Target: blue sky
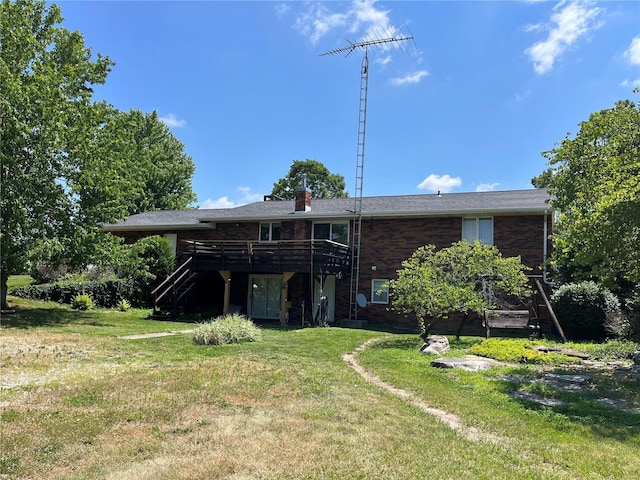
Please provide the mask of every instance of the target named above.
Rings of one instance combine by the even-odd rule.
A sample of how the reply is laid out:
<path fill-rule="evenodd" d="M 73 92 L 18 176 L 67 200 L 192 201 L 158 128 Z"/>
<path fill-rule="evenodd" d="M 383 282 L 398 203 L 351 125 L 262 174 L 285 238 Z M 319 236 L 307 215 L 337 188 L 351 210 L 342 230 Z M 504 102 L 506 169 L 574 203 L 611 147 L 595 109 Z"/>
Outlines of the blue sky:
<path fill-rule="evenodd" d="M 632 1 L 377 1 L 342 2 L 218 1 L 170 2 L 60 1 L 65 27 L 82 32 L 87 46 L 117 62 L 104 86 L 96 88 L 96 99 L 105 99 L 121 110 L 157 111 L 197 164 L 193 184 L 201 208 L 230 207 L 261 199 L 289 169 L 294 159 L 314 158 L 345 178 L 351 196 L 355 190 L 362 50 L 349 55 L 319 56 L 324 52 L 371 38 L 410 35 L 415 38 L 394 49 L 373 47 L 369 51 L 369 83 L 363 192 L 364 196 L 531 188 L 530 179 L 543 171 L 547 163 L 540 153 L 552 148 L 592 112 L 613 106 L 616 100 L 639 97 L 631 91 L 640 85 L 640 2 Z"/>

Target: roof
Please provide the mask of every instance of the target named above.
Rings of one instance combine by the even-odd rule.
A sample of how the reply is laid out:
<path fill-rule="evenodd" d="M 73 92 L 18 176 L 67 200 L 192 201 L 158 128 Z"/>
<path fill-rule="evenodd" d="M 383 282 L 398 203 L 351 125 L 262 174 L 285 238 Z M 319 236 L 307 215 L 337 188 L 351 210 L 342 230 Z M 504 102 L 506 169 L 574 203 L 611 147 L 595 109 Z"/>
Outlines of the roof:
<path fill-rule="evenodd" d="M 529 189 L 523 190 L 457 193 L 362 197 L 362 218 L 487 215 L 510 214 L 542 214 L 552 209 L 548 203 L 551 198 L 546 189 Z M 326 219 L 353 218 L 355 206 L 355 198 L 334 198 L 330 199 L 312 199 L 310 212 L 294 212 L 294 200 L 273 201 L 262 201 L 227 209 L 202 209 L 159 211 L 151 211 L 131 216 L 125 220 L 103 226 L 106 231 L 211 228 L 212 223 L 247 221 L 280 221 L 294 218 L 298 216 L 310 219 Z"/>

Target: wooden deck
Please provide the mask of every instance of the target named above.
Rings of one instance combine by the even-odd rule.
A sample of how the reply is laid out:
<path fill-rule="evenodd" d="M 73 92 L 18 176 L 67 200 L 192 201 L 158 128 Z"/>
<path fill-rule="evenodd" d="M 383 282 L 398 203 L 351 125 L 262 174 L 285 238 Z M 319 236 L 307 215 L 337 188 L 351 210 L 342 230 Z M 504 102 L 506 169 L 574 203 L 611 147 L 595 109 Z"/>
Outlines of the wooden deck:
<path fill-rule="evenodd" d="M 217 271 L 272 273 L 292 272 L 305 273 L 349 274 L 351 266 L 351 254 L 348 246 L 328 240 L 309 240 L 307 241 L 282 241 L 268 242 L 246 241 L 183 241 L 180 250 L 180 256 L 193 258 L 193 269 L 197 271 Z"/>

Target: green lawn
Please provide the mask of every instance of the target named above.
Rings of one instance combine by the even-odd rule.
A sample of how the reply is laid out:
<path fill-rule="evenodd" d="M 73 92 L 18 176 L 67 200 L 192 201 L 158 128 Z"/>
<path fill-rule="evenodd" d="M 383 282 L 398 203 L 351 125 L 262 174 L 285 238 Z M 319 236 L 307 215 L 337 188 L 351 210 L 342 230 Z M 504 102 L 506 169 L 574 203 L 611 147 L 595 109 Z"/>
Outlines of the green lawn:
<path fill-rule="evenodd" d="M 640 408 L 639 381 L 628 379 L 623 370 L 611 368 L 587 372 L 594 378 L 587 389 L 579 393 L 549 391 L 543 384 L 529 383 L 524 387 L 537 394 L 562 400 L 561 406 L 549 407 L 508 396 L 519 385 L 504 379 L 517 376 L 538 379 L 546 372 L 575 373 L 576 366 L 509 365 L 480 373 L 433 369 L 429 358 L 419 354 L 417 336 L 338 328 L 294 329 L 264 328 L 262 342 L 222 346 L 195 346 L 187 334 L 131 340 L 119 337 L 136 333 L 178 331 L 193 325 L 145 320 L 146 311 L 121 312 L 101 310 L 75 312 L 64 306 L 10 298 L 18 313 L 1 318 L 0 344 L 0 479 L 209 479 L 213 478 L 402 479 L 426 478 L 449 479 L 637 479 L 640 466 L 640 415 L 598 403 L 603 396 Z M 470 440 L 402 398 L 364 380 L 341 357 L 371 339 L 381 339 L 356 356 L 361 365 L 391 385 L 414 393 L 422 401 L 457 416 L 465 425 L 493 435 L 499 441 Z M 451 351 L 460 356 L 481 339 L 464 337 Z"/>

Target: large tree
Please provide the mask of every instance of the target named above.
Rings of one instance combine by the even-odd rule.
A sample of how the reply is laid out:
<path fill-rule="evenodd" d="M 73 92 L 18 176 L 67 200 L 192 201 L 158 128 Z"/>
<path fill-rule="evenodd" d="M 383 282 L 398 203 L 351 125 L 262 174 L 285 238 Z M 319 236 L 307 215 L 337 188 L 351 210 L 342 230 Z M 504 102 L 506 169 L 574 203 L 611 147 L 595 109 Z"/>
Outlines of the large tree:
<path fill-rule="evenodd" d="M 457 312 L 467 315 L 473 312 L 482 315 L 486 309 L 502 306 L 513 297 L 523 299 L 531 293 L 525 272 L 528 268 L 521 261 L 519 257 L 503 257 L 495 246 L 484 245 L 479 242 L 471 243 L 463 241 L 454 244 L 438 251 L 434 245 L 426 245 L 415 251 L 410 258 L 404 261 L 396 279 L 390 281 L 392 305 L 395 310 L 402 313 L 415 314 L 423 337 L 427 336 L 431 327 L 441 319 Z"/>
<path fill-rule="evenodd" d="M 638 105 L 629 100 L 616 102 L 614 107 L 591 114 L 588 120 L 581 123 L 579 133 L 572 139 L 569 134 L 556 148 L 542 154 L 548 159 L 549 168 L 531 181 L 536 187 L 547 187 L 554 196 L 553 206 L 559 213 L 553 237 L 554 251 L 552 259 L 560 275 L 560 281 L 574 281 L 592 279 L 614 290 L 640 282 L 640 110 Z"/>
<path fill-rule="evenodd" d="M 345 180 L 343 176 L 338 174 L 332 174 L 325 165 L 316 160 L 310 159 L 302 160 L 294 160 L 290 169 L 286 176 L 278 180 L 273 186 L 272 194 L 284 199 L 295 199 L 295 189 L 305 186 L 310 189 L 314 198 L 345 198 L 349 196 L 348 192 L 345 189 Z"/>
<path fill-rule="evenodd" d="M 82 35 L 57 26 L 61 21 L 60 9 L 55 5 L 47 6 L 44 1 L 31 0 L 3 1 L 0 5 L 0 183 L 0 265 L 1 307 L 6 308 L 6 282 L 10 274 L 20 272 L 24 267 L 27 254 L 40 238 L 54 238 L 67 228 L 73 217 L 72 199 L 67 182 L 70 172 L 67 153 L 76 132 L 90 123 L 100 123 L 100 114 L 109 109 L 92 101 L 92 85 L 103 83 L 113 63 L 107 58 L 99 55 L 94 59 L 90 49 L 85 47 Z"/>
<path fill-rule="evenodd" d="M 106 103 L 92 101 L 92 86 L 104 82 L 113 62 L 100 55 L 94 58 L 90 49 L 85 47 L 82 35 L 60 27 L 61 13 L 59 7 L 37 0 L 21 0 L 14 2 L 5 0 L 0 6 L 0 94 L 0 114 L 1 176 L 0 217 L 2 308 L 6 307 L 6 281 L 9 275 L 26 270 L 28 260 L 47 260 L 54 266 L 62 262 L 74 267 L 103 262 L 113 247 L 114 239 L 100 230 L 101 222 L 112 222 L 132 214 L 150 210 L 188 208 L 196 199 L 190 183 L 195 169 L 192 159 L 184 153 L 184 147 L 159 119 L 156 113 L 146 114 L 138 111 L 120 112 Z"/>

